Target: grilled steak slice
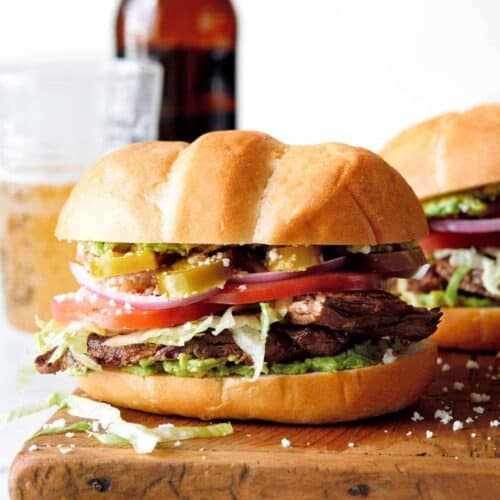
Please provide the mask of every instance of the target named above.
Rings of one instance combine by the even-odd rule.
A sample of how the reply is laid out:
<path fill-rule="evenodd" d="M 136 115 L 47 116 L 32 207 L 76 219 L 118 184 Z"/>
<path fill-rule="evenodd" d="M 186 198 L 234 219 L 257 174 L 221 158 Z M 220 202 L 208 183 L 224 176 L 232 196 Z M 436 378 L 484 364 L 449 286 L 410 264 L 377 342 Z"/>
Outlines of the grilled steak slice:
<path fill-rule="evenodd" d="M 469 293 L 490 298 L 498 301 L 499 297 L 492 294 L 486 290 L 482 283 L 482 277 L 483 271 L 480 269 L 473 269 L 467 273 L 460 283 L 459 289 Z M 437 274 L 447 281 L 451 278 L 457 267 L 450 264 L 449 259 L 436 259 L 435 268 Z"/>
<path fill-rule="evenodd" d="M 308 326 L 291 329 L 291 325 L 283 327 L 296 346 L 310 355 L 317 356 L 331 356 L 341 351 L 354 341 L 353 337 L 343 332 L 339 332 L 333 331 L 328 328 L 315 326 Z"/>
<path fill-rule="evenodd" d="M 387 292 L 380 290 L 356 292 L 320 293 L 295 298 L 288 308 L 288 318 L 291 323 L 297 325 L 310 325 L 314 324 L 324 326 L 336 331 L 340 331 L 355 335 L 361 338 L 393 336 L 409 339 L 419 339 L 427 337 L 434 331 L 441 316 L 439 309 L 418 308 L 407 304 L 397 297 Z"/>

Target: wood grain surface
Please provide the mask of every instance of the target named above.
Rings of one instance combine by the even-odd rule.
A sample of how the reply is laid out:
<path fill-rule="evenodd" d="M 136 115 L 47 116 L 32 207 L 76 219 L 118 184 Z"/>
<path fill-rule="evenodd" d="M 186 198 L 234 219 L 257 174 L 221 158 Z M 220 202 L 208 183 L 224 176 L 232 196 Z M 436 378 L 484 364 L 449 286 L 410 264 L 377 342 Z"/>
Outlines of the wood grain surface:
<path fill-rule="evenodd" d="M 106 448 L 93 438 L 81 433 L 69 438 L 62 435 L 40 437 L 27 442 L 14 461 L 10 474 L 10 494 L 13 499 L 134 499 L 138 498 L 233 499 L 281 498 L 285 499 L 348 498 L 358 497 L 412 499 L 500 499 L 500 428 L 490 426 L 500 415 L 500 359 L 492 355 L 472 355 L 479 364 L 479 369 L 466 369 L 470 355 L 449 352 L 441 354 L 442 364 L 437 367 L 437 378 L 427 393 L 415 407 L 394 415 L 349 424 L 321 426 L 289 426 L 254 422 L 234 423 L 234 434 L 225 438 L 189 440 L 176 447 L 171 443 L 162 444 L 151 455 L 137 455 L 131 448 Z M 189 419 L 161 417 L 123 410 L 126 420 L 152 425 L 169 422 L 186 425 L 200 423 Z M 453 420 L 445 425 L 434 418 L 435 411 L 447 407 L 453 411 Z M 469 399 L 471 392 L 488 394 L 492 400 L 476 404 Z M 70 453 L 62 454 L 58 446 L 76 445 Z M 52 419 L 64 417 L 69 421 L 76 420 L 60 410 Z M 455 420 L 463 423 L 464 429 L 452 431 Z M 425 419 L 414 422 L 411 418 L 416 410 Z M 454 382 L 463 382 L 463 391 L 454 390 Z M 292 445 L 285 449 L 281 443 L 282 438 L 288 439 Z M 483 415 L 474 411 L 473 407 L 484 407 Z M 31 444 L 35 444 L 41 449 L 28 451 Z M 426 437 L 426 430 L 433 433 L 431 438 Z M 468 417 L 473 419 L 473 423 L 465 423 Z"/>

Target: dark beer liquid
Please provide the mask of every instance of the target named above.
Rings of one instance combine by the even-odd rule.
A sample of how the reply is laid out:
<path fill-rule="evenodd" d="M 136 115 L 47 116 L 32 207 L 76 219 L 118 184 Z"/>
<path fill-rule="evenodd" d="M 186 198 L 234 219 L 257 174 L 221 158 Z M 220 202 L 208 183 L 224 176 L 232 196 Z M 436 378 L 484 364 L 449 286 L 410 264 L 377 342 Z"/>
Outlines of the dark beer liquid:
<path fill-rule="evenodd" d="M 122 57 L 146 57 L 157 61 L 162 64 L 164 71 L 164 80 L 159 129 L 159 139 L 164 140 L 182 140 L 191 142 L 204 133 L 215 130 L 234 129 L 236 119 L 235 74 L 236 18 L 230 0 L 158 0 L 151 6 L 146 0 L 122 0 L 117 19 L 117 56 Z"/>
<path fill-rule="evenodd" d="M 185 49 L 181 48 L 165 49 L 150 48 L 149 57 L 161 63 L 164 68 L 164 81 L 159 133 L 160 139 L 173 139 L 191 142 L 204 132 L 235 128 L 235 55 L 234 50 L 222 49 Z"/>

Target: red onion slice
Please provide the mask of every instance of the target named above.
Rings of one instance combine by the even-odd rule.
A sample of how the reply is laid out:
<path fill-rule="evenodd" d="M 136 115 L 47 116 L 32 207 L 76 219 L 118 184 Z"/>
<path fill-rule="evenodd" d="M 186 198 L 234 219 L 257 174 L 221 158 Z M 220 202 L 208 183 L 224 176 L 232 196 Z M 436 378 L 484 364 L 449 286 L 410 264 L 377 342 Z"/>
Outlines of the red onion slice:
<path fill-rule="evenodd" d="M 500 218 L 494 218 L 490 219 L 442 219 L 430 220 L 429 225 L 432 230 L 439 232 L 471 233 L 491 233 L 500 231 Z"/>
<path fill-rule="evenodd" d="M 303 271 L 291 271 L 267 272 L 238 274 L 233 276 L 230 281 L 232 283 L 261 283 L 285 280 L 308 274 L 330 271 L 339 268 L 345 262 L 346 258 L 344 255 L 343 257 L 339 257 L 308 268 Z"/>
<path fill-rule="evenodd" d="M 75 263 L 70 263 L 70 269 L 76 281 L 82 286 L 101 297 L 109 300 L 113 300 L 117 303 L 122 304 L 128 303 L 130 306 L 146 310 L 155 310 L 175 308 L 189 305 L 206 299 L 220 291 L 220 288 L 216 287 L 206 292 L 181 299 L 167 299 L 161 296 L 149 296 L 131 293 L 113 291 L 93 278 L 83 267 Z"/>

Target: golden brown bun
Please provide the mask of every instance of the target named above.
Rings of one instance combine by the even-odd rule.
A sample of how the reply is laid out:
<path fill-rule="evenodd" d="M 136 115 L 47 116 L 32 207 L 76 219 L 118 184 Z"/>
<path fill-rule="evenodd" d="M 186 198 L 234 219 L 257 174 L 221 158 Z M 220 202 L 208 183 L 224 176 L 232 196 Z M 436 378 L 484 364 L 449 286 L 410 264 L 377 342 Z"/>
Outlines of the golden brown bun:
<path fill-rule="evenodd" d="M 174 414 L 205 419 L 259 419 L 279 422 L 309 424 L 348 421 L 394 412 L 414 403 L 430 384 L 435 370 L 437 349 L 432 341 L 422 341 L 412 347 L 410 352 L 390 364 L 333 373 L 313 373 L 302 375 L 275 375 L 263 376 L 254 382 L 235 377 L 211 378 L 185 378 L 166 375 L 143 377 L 116 370 L 106 370 L 100 373 L 94 372 L 85 377 L 78 377 L 79 386 L 92 398 L 120 406 L 160 414 Z"/>
<path fill-rule="evenodd" d="M 288 146 L 263 133 L 246 131 L 224 131 L 205 134 L 190 145 L 178 142 L 156 142 L 136 144 L 107 155 L 85 174 L 75 188 L 60 216 L 56 234 L 60 239 L 124 242 L 155 242 L 217 244 L 373 244 L 403 242 L 421 238 L 427 234 L 426 221 L 415 195 L 401 176 L 378 156 L 364 149 L 333 143 L 309 146 Z"/>
<path fill-rule="evenodd" d="M 500 308 L 442 308 L 443 316 L 437 330 L 431 338 L 442 347 L 466 350 L 483 351 L 500 350 Z"/>
<path fill-rule="evenodd" d="M 381 152 L 381 156 L 401 173 L 413 188 L 419 197 L 424 199 L 451 192 L 465 190 L 489 184 L 500 182 L 500 104 L 490 104 L 476 107 L 461 113 L 448 113 L 410 127 L 402 132 L 385 145 Z"/>

